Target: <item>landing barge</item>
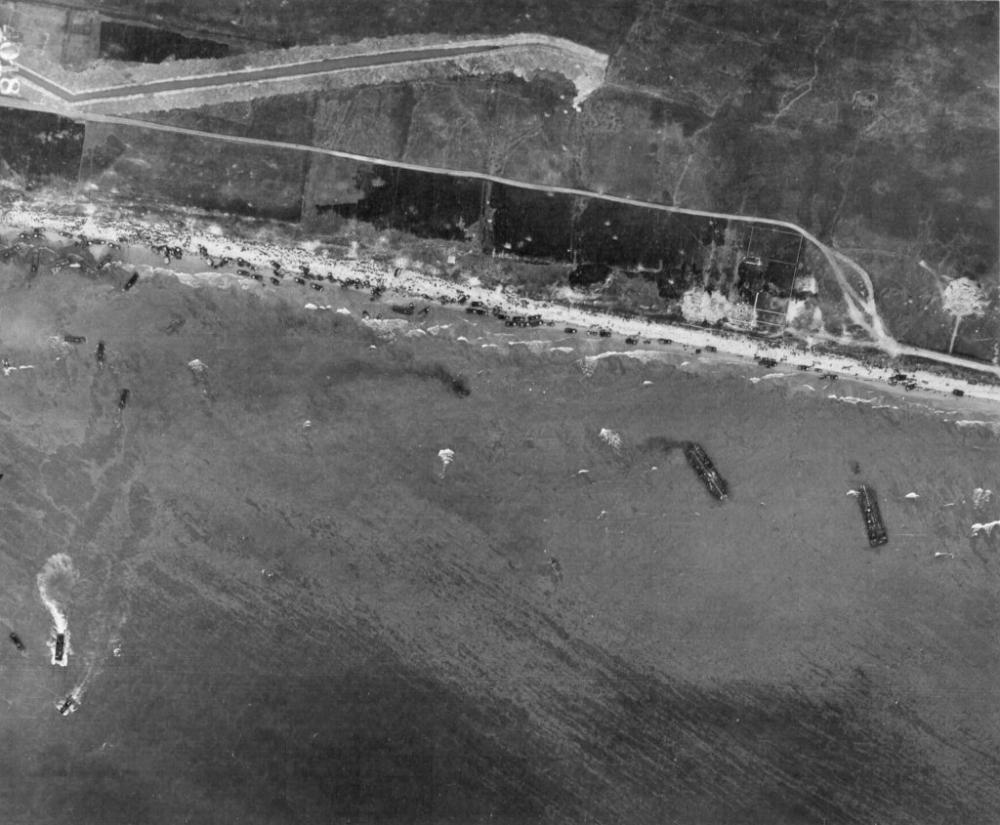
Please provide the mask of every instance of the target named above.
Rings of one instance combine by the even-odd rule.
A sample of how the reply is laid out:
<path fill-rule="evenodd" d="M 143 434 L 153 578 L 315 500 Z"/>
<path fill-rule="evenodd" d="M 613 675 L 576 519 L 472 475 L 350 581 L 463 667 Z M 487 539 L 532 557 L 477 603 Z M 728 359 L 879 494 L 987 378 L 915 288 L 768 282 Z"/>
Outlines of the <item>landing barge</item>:
<path fill-rule="evenodd" d="M 888 536 L 886 528 L 879 509 L 875 490 L 871 485 L 861 484 L 857 490 L 857 499 L 862 513 L 869 544 L 873 548 L 887 544 Z"/>
<path fill-rule="evenodd" d="M 711 495 L 720 501 L 728 499 L 728 484 L 718 471 L 702 446 L 694 442 L 686 442 L 684 446 L 684 454 L 689 464 L 695 471 Z"/>

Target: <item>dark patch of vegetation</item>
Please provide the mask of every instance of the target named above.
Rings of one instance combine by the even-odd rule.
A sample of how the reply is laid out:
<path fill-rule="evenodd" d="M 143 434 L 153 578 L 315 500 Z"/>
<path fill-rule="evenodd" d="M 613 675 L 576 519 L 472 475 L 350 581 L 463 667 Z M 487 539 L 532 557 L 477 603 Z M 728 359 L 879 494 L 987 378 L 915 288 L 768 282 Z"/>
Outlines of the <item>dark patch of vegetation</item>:
<path fill-rule="evenodd" d="M 148 26 L 139 26 L 113 21 L 102 21 L 100 31 L 100 57 L 132 62 L 159 63 L 169 59 L 208 59 L 226 57 L 230 52 L 230 45 L 214 41 L 189 37 L 178 33 Z"/>
<path fill-rule="evenodd" d="M 20 177 L 25 186 L 30 189 L 42 184 L 75 183 L 84 142 L 84 124 L 51 114 L 0 106 L 0 161 L 6 169 Z"/>

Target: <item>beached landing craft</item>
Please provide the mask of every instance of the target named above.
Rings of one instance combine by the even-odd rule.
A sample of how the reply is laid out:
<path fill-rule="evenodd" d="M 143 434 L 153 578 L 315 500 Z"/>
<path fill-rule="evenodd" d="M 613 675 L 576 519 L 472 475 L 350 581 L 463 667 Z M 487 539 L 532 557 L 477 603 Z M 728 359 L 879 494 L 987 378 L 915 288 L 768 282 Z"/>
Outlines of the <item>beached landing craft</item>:
<path fill-rule="evenodd" d="M 888 541 L 887 531 L 878 506 L 875 489 L 867 484 L 861 484 L 856 491 L 859 505 L 861 509 L 870 546 L 875 547 L 885 545 Z"/>
<path fill-rule="evenodd" d="M 684 447 L 684 454 L 689 464 L 695 471 L 711 495 L 720 500 L 726 500 L 728 496 L 728 484 L 721 476 L 702 446 L 694 442 L 685 442 Z"/>

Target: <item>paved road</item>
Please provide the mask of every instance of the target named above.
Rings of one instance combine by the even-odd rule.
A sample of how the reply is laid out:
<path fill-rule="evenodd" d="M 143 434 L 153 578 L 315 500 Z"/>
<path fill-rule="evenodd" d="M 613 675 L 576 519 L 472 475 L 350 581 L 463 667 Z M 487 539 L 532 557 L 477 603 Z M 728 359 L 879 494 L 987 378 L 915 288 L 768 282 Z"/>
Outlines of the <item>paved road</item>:
<path fill-rule="evenodd" d="M 318 59 L 299 63 L 238 70 L 117 86 L 75 93 L 24 66 L 19 67 L 21 76 L 51 94 L 70 104 L 76 104 L 167 92 L 241 84 L 267 80 L 300 78 L 306 76 L 319 75 L 352 69 L 387 66 L 405 63 L 441 61 L 452 57 L 488 53 L 503 49 L 502 45 L 459 46 L 428 49 L 414 49 L 382 53 Z"/>

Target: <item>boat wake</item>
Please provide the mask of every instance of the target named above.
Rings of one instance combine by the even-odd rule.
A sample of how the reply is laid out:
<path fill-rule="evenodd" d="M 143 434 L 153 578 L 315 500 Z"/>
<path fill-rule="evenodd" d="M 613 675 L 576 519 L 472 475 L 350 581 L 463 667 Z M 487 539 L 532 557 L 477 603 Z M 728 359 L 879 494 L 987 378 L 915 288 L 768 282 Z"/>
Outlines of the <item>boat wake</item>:
<path fill-rule="evenodd" d="M 53 623 L 52 632 L 47 643 L 52 653 L 51 664 L 65 667 L 68 663 L 68 656 L 71 651 L 67 616 L 64 608 L 55 594 L 60 586 L 70 588 L 77 580 L 79 576 L 69 555 L 61 552 L 51 556 L 45 563 L 37 578 L 37 585 L 40 598 L 51 614 Z"/>

